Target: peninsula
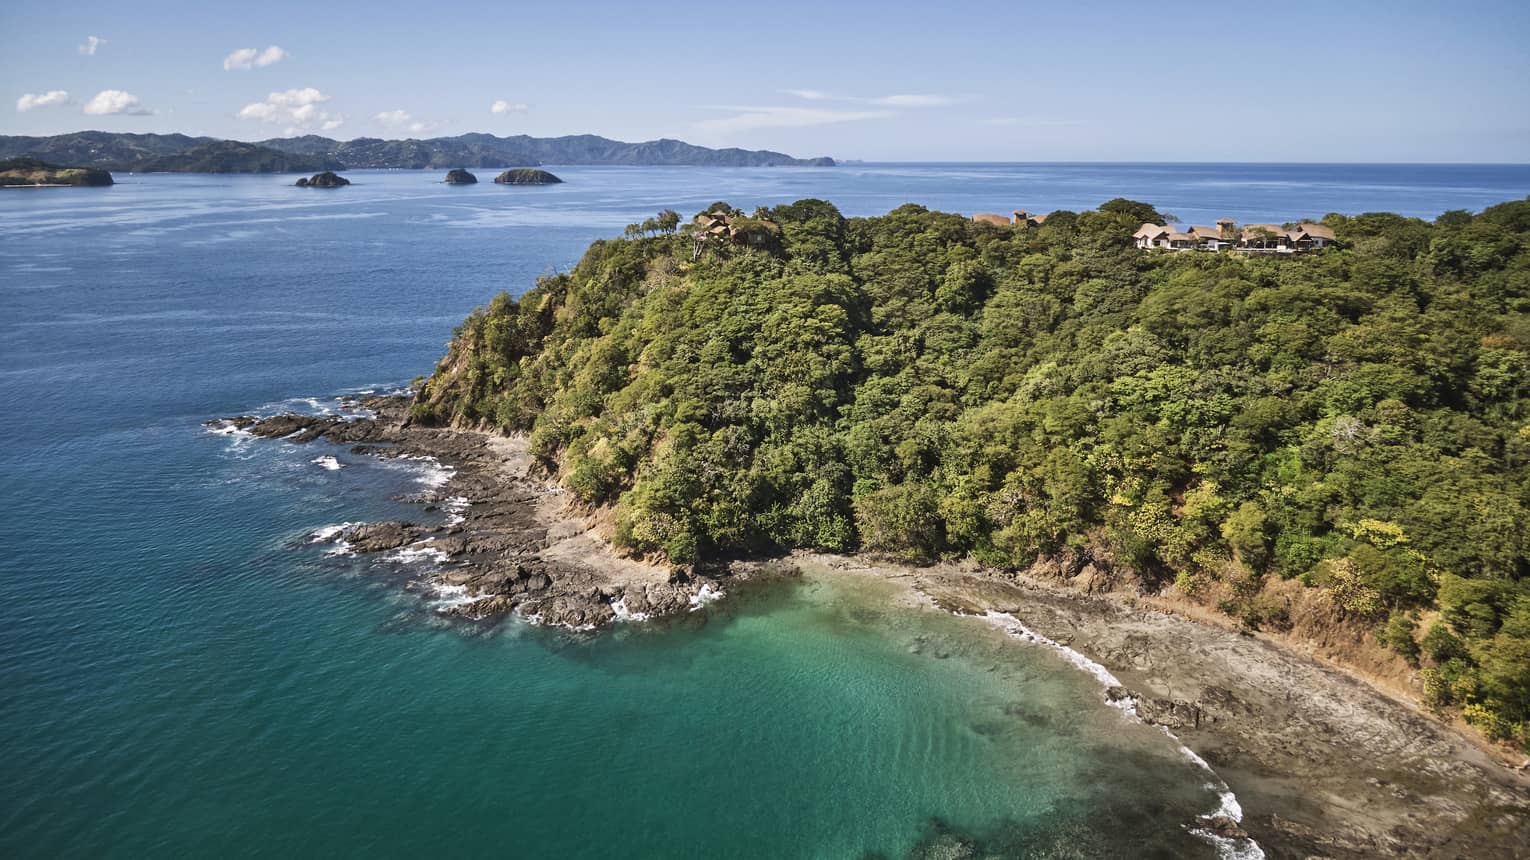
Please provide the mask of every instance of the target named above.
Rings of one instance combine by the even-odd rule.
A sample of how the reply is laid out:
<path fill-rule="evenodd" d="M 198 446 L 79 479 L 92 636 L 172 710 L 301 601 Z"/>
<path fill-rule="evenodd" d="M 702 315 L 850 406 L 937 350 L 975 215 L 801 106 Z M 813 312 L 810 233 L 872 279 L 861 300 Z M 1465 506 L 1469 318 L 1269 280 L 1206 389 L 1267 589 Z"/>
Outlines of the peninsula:
<path fill-rule="evenodd" d="M 236 417 L 220 427 L 299 442 L 326 440 L 380 456 L 432 456 L 457 470 L 433 504 L 457 504 L 447 524 L 370 523 L 322 535 L 362 552 L 407 549 L 439 555 L 438 587 L 461 590 L 453 615 L 487 622 L 510 614 L 577 628 L 685 613 L 749 578 L 787 576 L 804 565 L 907 582 L 912 598 L 959 613 L 1011 620 L 1031 638 L 1073 648 L 1115 674 L 1138 716 L 1179 733 L 1258 812 L 1205 826 L 1299 856 L 1363 857 L 1433 849 L 1442 855 L 1511 856 L 1530 831 L 1530 784 L 1497 762 L 1520 763 L 1530 742 L 1530 515 L 1522 498 L 1530 480 L 1530 292 L 1520 274 L 1530 262 L 1530 199 L 1424 221 L 1385 214 L 1317 218 L 1333 240 L 1302 254 L 1142 254 L 1133 232 L 1164 220 L 1151 205 L 1117 198 L 1089 212 L 1054 212 L 1023 230 L 905 205 L 881 217 L 848 219 L 819 199 L 745 212 L 719 200 L 684 225 L 670 211 L 592 246 L 573 271 L 544 277 L 517 299 L 502 293 L 466 319 L 436 369 L 408 399 L 362 402 L 376 417 Z"/>
<path fill-rule="evenodd" d="M 64 167 L 44 162 L 33 158 L 19 157 L 0 161 L 0 187 L 49 186 L 108 186 L 115 183 L 109 171 L 92 168 Z"/>
<path fill-rule="evenodd" d="M 172 134 L 144 134 L 86 131 L 47 137 L 0 136 L 0 158 L 22 156 L 125 172 L 270 173 L 379 168 L 398 169 L 497 168 L 551 164 L 592 165 L 749 167 L 834 166 L 828 157 L 802 159 L 767 150 L 713 149 L 670 139 L 628 143 L 592 135 L 540 138 L 523 135 L 504 137 L 478 133 L 427 139 L 386 140 L 366 137 L 345 141 L 310 135 L 245 142 Z"/>

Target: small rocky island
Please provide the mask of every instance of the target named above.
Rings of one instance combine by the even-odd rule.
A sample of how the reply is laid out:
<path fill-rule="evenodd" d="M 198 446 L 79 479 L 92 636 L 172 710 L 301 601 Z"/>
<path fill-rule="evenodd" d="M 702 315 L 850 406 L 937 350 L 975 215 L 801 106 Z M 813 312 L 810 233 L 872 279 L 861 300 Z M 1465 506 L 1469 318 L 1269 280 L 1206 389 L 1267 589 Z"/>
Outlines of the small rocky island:
<path fill-rule="evenodd" d="M 331 171 L 325 171 L 308 178 L 299 178 L 295 184 L 298 187 L 333 188 L 345 186 L 351 184 L 349 180 Z"/>
<path fill-rule="evenodd" d="M 563 181 L 555 175 L 543 170 L 531 168 L 515 168 L 506 170 L 496 177 L 494 181 L 500 184 L 527 185 L 536 185 L 559 184 Z"/>
<path fill-rule="evenodd" d="M 109 171 L 92 168 L 59 166 L 29 157 L 20 157 L 0 161 L 0 187 L 101 186 L 109 186 L 115 183 Z"/>
<path fill-rule="evenodd" d="M 475 184 L 478 182 L 477 177 L 466 169 L 458 168 L 449 171 L 443 181 L 447 184 Z"/>

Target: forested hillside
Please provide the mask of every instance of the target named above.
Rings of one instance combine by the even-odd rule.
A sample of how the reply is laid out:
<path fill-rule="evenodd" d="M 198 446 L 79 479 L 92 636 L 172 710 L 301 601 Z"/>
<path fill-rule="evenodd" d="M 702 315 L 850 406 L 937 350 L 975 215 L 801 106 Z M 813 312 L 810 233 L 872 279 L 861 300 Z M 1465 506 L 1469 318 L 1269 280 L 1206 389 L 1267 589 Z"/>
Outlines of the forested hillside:
<path fill-rule="evenodd" d="M 707 241 L 694 261 L 692 240 L 663 219 L 628 230 L 637 239 L 597 242 L 573 271 L 543 280 L 517 300 L 502 294 L 468 318 L 414 407 L 415 420 L 529 431 L 538 454 L 587 505 L 614 505 L 618 542 L 683 563 L 718 555 L 792 547 L 877 551 L 915 559 L 968 556 L 1004 569 L 1060 558 L 1133 574 L 1146 585 L 1217 597 L 1212 604 L 1254 628 L 1297 623 L 1265 586 L 1294 579 L 1318 591 L 1347 623 L 1364 626 L 1420 667 L 1426 702 L 1456 708 L 1488 735 L 1530 743 L 1530 200 L 1443 215 L 1433 223 L 1391 215 L 1326 216 L 1340 247 L 1294 258 L 1136 251 L 1130 233 L 1159 215 L 1146 205 L 1117 199 L 1092 212 L 1054 214 L 1039 228 L 995 227 L 909 205 L 881 217 L 844 220 L 830 203 L 808 200 L 734 220 L 748 241 Z"/>
<path fill-rule="evenodd" d="M 315 135 L 277 138 L 251 143 L 172 134 L 166 135 L 87 131 L 47 137 L 0 136 L 0 158 L 32 157 L 52 162 L 130 172 L 309 172 L 328 169 L 413 169 L 467 167 L 504 167 L 550 163 L 586 165 L 674 165 L 728 167 L 803 166 L 834 166 L 832 158 L 800 159 L 769 150 L 713 149 L 668 139 L 629 143 L 587 134 L 542 139 L 525 135 L 502 137 L 479 133 L 424 139 L 386 140 L 368 137 L 342 141 Z"/>

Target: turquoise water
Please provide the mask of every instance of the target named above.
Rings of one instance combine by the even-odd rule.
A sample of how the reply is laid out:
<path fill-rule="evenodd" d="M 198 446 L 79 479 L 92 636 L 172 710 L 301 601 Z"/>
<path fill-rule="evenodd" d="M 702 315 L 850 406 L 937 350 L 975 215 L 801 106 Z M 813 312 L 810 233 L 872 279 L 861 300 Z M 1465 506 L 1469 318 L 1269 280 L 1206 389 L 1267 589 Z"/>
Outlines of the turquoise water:
<path fill-rule="evenodd" d="M 1070 845 L 1085 855 L 1210 853 L 1183 825 L 1217 800 L 1169 741 L 1103 705 L 1096 684 L 1045 650 L 1012 641 L 976 622 L 898 608 L 874 583 L 831 580 L 749 594 L 710 617 L 583 640 L 509 625 L 488 629 L 448 625 L 415 590 L 410 567 L 328 557 L 308 536 L 326 524 L 420 513 L 402 500 L 428 475 L 423 468 L 372 462 L 344 451 L 243 441 L 205 433 L 202 420 L 255 409 L 325 408 L 343 391 L 396 386 L 429 369 L 461 316 L 499 289 L 522 290 L 537 274 L 573 263 L 585 245 L 667 205 L 689 213 L 720 197 L 744 208 L 821 195 L 860 215 L 912 201 L 965 212 L 1088 206 L 1118 194 L 1148 199 L 1190 221 L 1215 212 L 1246 220 L 1385 208 L 1424 216 L 1526 195 L 1530 167 L 949 166 L 897 165 L 816 170 L 558 169 L 568 184 L 551 188 L 443 187 L 434 173 L 356 172 L 354 186 L 331 193 L 290 188 L 290 177 L 123 176 L 115 188 L 0 191 L 0 395 L 5 553 L 0 562 L 0 856 L 409 855 L 816 857 L 900 856 L 933 832 L 936 818 L 1006 855 Z M 327 452 L 345 465 L 331 472 L 310 461 Z"/>

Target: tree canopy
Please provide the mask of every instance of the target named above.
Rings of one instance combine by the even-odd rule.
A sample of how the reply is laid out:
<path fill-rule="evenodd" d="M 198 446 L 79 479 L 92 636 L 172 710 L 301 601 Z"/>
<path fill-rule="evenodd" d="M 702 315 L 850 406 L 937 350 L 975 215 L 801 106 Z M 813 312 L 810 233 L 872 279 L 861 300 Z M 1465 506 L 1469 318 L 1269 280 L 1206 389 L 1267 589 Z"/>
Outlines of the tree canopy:
<path fill-rule="evenodd" d="M 880 217 L 845 219 L 830 203 L 811 199 L 754 213 L 780 229 L 769 243 L 711 243 L 698 260 L 668 215 L 628 231 L 632 239 L 596 242 L 573 271 L 541 280 L 517 300 L 502 294 L 464 321 L 445 358 L 418 393 L 415 420 L 529 432 L 535 452 L 585 504 L 613 506 L 619 543 L 684 564 L 721 555 L 798 547 L 879 552 L 909 558 L 967 557 L 1013 569 L 1047 558 L 1086 559 L 1190 592 L 1207 583 L 1226 583 L 1234 596 L 1220 607 L 1251 625 L 1290 623 L 1257 599 L 1263 582 L 1294 578 L 1328 595 L 1341 613 L 1419 663 L 1427 696 L 1496 736 L 1530 742 L 1530 200 L 1444 215 L 1433 223 L 1382 213 L 1326 217 L 1339 247 L 1295 258 L 1137 251 L 1129 236 L 1144 221 L 1162 221 L 1152 205 L 1116 199 L 1094 211 L 1054 213 L 1038 228 L 998 227 L 908 204 Z"/>

